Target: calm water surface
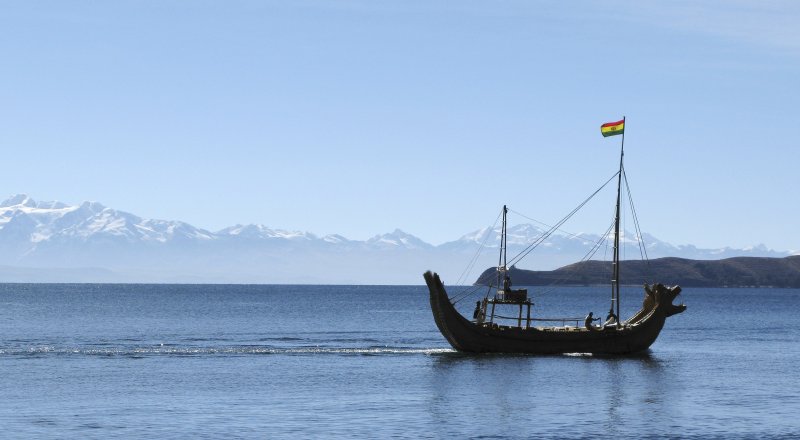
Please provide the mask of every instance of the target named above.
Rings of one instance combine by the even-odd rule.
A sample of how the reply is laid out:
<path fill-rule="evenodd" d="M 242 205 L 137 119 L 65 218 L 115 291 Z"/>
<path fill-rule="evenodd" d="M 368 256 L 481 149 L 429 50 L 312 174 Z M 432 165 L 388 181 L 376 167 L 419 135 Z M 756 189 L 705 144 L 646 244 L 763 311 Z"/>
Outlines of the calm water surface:
<path fill-rule="evenodd" d="M 3 438 L 108 438 L 121 437 L 196 438 L 243 437 L 414 437 L 529 438 L 666 436 L 711 438 L 800 437 L 800 328 L 797 324 L 800 289 L 685 289 L 682 297 L 690 309 L 670 319 L 648 355 L 623 358 L 596 357 L 578 354 L 555 356 L 465 355 L 453 352 L 437 330 L 430 313 L 426 288 L 418 286 L 58 285 L 0 284 L 0 431 Z M 550 291 L 534 290 L 537 316 L 583 316 L 589 311 L 604 315 L 609 288 L 561 288 Z M 628 287 L 623 293 L 624 316 L 629 316 L 641 304 L 642 290 Z M 460 304 L 470 316 L 474 301 Z"/>

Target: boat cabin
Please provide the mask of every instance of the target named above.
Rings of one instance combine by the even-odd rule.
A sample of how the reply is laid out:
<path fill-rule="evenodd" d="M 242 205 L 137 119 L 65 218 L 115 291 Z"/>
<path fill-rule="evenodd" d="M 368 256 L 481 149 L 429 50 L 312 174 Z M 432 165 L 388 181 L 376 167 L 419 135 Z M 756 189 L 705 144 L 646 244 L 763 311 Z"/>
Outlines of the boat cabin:
<path fill-rule="evenodd" d="M 494 297 L 490 298 L 484 298 L 483 302 L 479 304 L 480 308 L 476 316 L 476 323 L 483 324 L 493 325 L 496 318 L 505 319 L 516 319 L 517 323 L 517 327 L 522 328 L 530 328 L 531 318 L 531 308 L 534 304 L 528 297 L 527 289 L 498 289 Z M 518 306 L 518 313 L 517 317 L 503 316 L 495 313 L 497 305 L 509 306 Z M 488 321 L 486 319 L 486 313 L 489 305 L 491 305 L 491 309 Z M 526 308 L 526 314 L 524 327 L 523 326 L 523 308 Z"/>

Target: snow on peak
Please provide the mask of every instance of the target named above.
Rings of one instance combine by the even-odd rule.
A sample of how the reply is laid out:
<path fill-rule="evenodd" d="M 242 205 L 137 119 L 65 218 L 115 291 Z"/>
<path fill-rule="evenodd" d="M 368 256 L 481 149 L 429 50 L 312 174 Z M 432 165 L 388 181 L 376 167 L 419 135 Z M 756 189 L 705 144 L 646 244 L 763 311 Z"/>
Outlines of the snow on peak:
<path fill-rule="evenodd" d="M 56 201 L 38 203 L 26 195 L 20 194 L 7 199 L 0 207 L 0 233 L 4 236 L 23 234 L 33 244 L 53 239 L 62 242 L 76 239 L 80 241 L 94 240 L 121 239 L 131 242 L 165 242 L 176 238 L 205 239 L 214 238 L 212 234 L 182 222 L 144 219 L 129 213 L 112 209 L 97 202 L 88 201 L 72 206 Z"/>
<path fill-rule="evenodd" d="M 0 223 L 9 215 L 13 216 L 17 213 L 29 214 L 38 216 L 59 217 L 72 210 L 77 208 L 58 201 L 37 202 L 25 194 L 17 194 L 0 203 Z"/>
<path fill-rule="evenodd" d="M 217 232 L 218 235 L 227 236 L 236 236 L 251 239 L 277 238 L 296 239 L 302 239 L 311 240 L 317 238 L 312 234 L 307 232 L 282 230 L 278 229 L 272 229 L 266 226 L 259 224 L 250 224 L 246 225 L 238 224 L 237 225 L 225 228 Z"/>
<path fill-rule="evenodd" d="M 416 238 L 416 237 L 405 232 L 398 228 L 397 227 L 394 231 L 388 234 L 383 234 L 384 237 L 392 237 L 401 239 Z"/>
<path fill-rule="evenodd" d="M 92 201 L 85 201 L 78 207 L 81 209 L 88 210 L 92 212 L 100 212 L 107 208 L 107 207 L 100 203 Z"/>
<path fill-rule="evenodd" d="M 483 242 L 487 235 L 492 231 L 490 227 L 486 227 L 462 236 L 458 241 L 467 241 L 479 243 Z"/>
<path fill-rule="evenodd" d="M 70 208 L 70 206 L 64 203 L 56 201 L 41 201 L 36 204 L 37 208 L 45 210 L 54 210 Z"/>
<path fill-rule="evenodd" d="M 349 242 L 351 240 L 349 240 L 343 236 L 336 234 L 330 234 L 323 237 L 322 238 L 324 241 L 329 243 L 336 244 Z"/>
<path fill-rule="evenodd" d="M 377 235 L 367 240 L 367 244 L 374 246 L 387 248 L 392 247 L 413 249 L 430 248 L 433 246 L 412 235 L 405 232 L 399 229 L 395 229 L 392 233 Z"/>
<path fill-rule="evenodd" d="M 27 195 L 25 194 L 17 194 L 10 197 L 1 203 L 0 204 L 0 208 L 5 208 L 18 206 L 31 207 L 36 207 L 36 202 Z"/>
<path fill-rule="evenodd" d="M 508 228 L 507 235 L 507 240 L 510 245 L 516 244 L 525 245 L 532 243 L 544 235 L 546 231 L 532 224 L 519 224 L 512 227 Z"/>
<path fill-rule="evenodd" d="M 526 245 L 532 243 L 545 233 L 543 229 L 531 224 L 519 224 L 508 228 L 507 233 L 508 243 L 511 245 Z M 472 232 L 461 237 L 458 241 L 467 242 L 471 242 L 479 244 L 486 242 L 489 247 L 494 246 L 500 241 L 501 227 L 498 226 L 494 228 L 486 227 Z"/>

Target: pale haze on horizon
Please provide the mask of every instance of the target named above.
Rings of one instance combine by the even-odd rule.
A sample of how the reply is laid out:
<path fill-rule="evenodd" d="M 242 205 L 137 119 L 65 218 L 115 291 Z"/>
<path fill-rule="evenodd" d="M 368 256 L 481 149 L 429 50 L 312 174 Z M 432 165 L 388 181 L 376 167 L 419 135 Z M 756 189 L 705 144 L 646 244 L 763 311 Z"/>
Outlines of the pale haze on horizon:
<path fill-rule="evenodd" d="M 4 161 L 0 175 L 0 199 L 16 193 L 74 204 L 89 199 L 146 217 L 181 220 L 212 231 L 243 222 L 362 239 L 399 228 L 436 245 L 492 223 L 503 204 L 541 221 L 555 223 L 615 173 L 619 158 L 619 137 L 601 138 L 599 125 L 626 117 L 625 164 L 643 230 L 665 241 L 709 248 L 763 244 L 778 250 L 799 250 L 797 189 L 800 183 L 797 131 L 800 88 L 800 3 L 737 1 L 646 3 L 632 2 L 296 1 L 231 1 L 5 2 L 0 17 L 0 138 Z M 609 223 L 614 193 L 609 187 L 565 231 L 602 233 Z"/>

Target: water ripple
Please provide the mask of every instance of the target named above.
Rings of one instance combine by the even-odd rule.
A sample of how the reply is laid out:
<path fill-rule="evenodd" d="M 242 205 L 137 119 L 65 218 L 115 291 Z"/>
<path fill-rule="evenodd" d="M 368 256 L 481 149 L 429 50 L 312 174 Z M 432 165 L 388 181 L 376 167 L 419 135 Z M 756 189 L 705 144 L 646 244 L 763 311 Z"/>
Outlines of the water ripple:
<path fill-rule="evenodd" d="M 292 347 L 257 346 L 249 345 L 227 346 L 179 346 L 171 344 L 158 345 L 160 346 L 142 347 L 110 347 L 106 346 L 84 347 L 58 347 L 50 345 L 43 345 L 0 349 L 0 357 L 62 356 L 131 357 L 158 356 L 231 356 L 254 355 L 434 355 L 444 353 L 455 353 L 454 349 L 446 348 L 374 346 L 360 347 L 324 347 L 320 346 Z"/>

